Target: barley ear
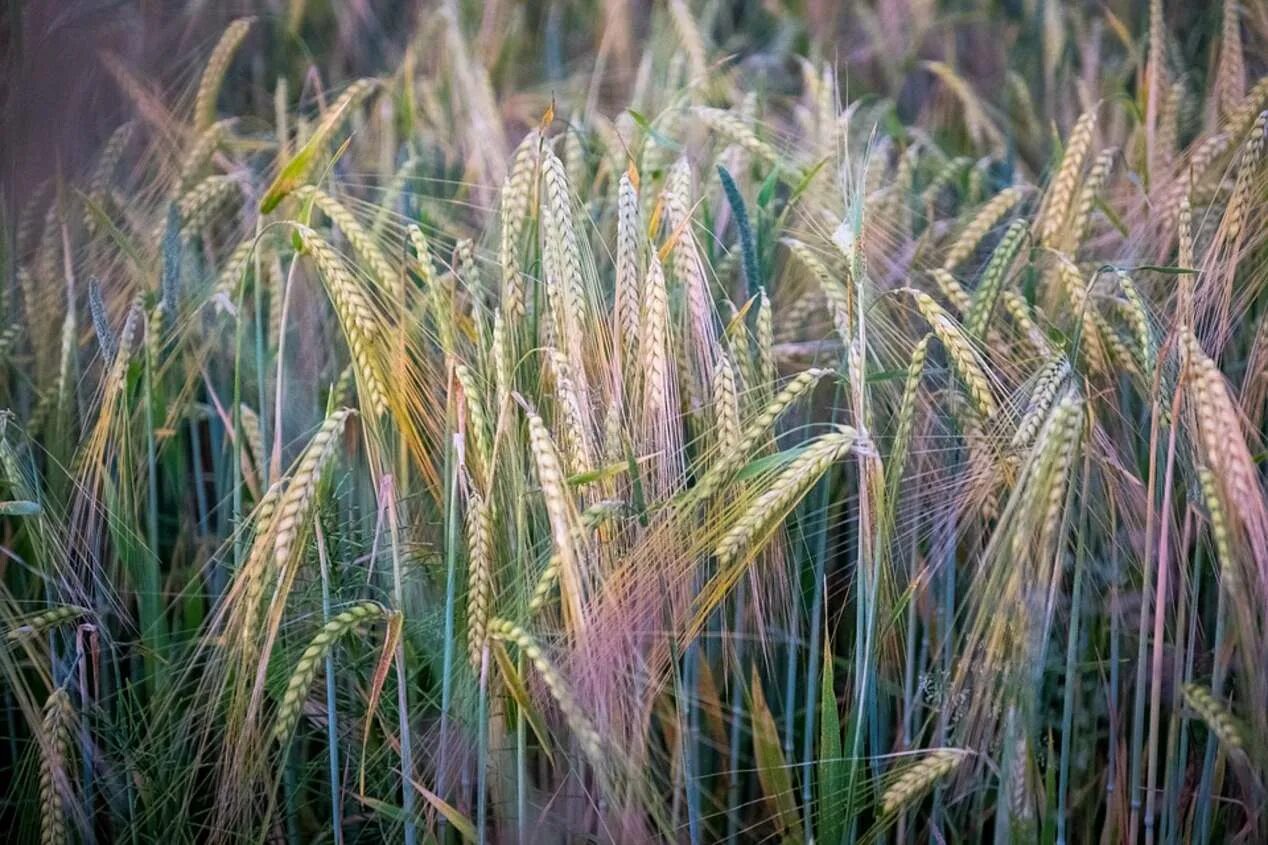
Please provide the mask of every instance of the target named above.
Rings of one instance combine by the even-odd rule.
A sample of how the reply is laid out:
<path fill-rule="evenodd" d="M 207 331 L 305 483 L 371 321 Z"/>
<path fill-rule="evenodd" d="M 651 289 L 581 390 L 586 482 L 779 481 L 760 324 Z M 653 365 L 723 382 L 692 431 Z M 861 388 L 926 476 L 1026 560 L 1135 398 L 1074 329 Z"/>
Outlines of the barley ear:
<path fill-rule="evenodd" d="M 918 800 L 936 783 L 960 765 L 967 755 L 965 751 L 953 749 L 940 749 L 931 752 L 917 762 L 905 769 L 895 782 L 888 787 L 881 797 L 881 810 L 883 814 L 890 815 Z"/>
<path fill-rule="evenodd" d="M 493 545 L 492 522 L 489 503 L 478 493 L 473 492 L 469 498 L 467 505 L 468 574 L 467 621 L 468 654 L 473 670 L 478 672 L 487 635 L 488 620 L 493 589 L 492 578 Z"/>
<path fill-rule="evenodd" d="M 246 17 L 234 20 L 225 30 L 214 49 L 202 74 L 195 98 L 194 117 L 195 128 L 200 131 L 210 127 L 214 121 L 216 102 L 224 76 L 237 49 L 247 34 L 255 18 Z"/>
<path fill-rule="evenodd" d="M 355 605 L 335 615 L 324 625 L 301 655 L 288 680 L 281 702 L 272 734 L 274 740 L 283 743 L 287 741 L 301 714 L 304 699 L 322 661 L 334 646 L 335 642 L 362 622 L 377 620 L 385 615 L 385 610 L 379 603 L 370 601 Z"/>
<path fill-rule="evenodd" d="M 69 760 L 71 747 L 70 736 L 71 702 L 65 688 L 56 688 L 45 702 L 42 732 L 40 770 L 41 822 L 41 845 L 64 845 L 70 841 L 67 825 L 66 801 L 71 785 Z"/>
<path fill-rule="evenodd" d="M 1247 728 L 1231 712 L 1225 703 L 1216 698 L 1207 688 L 1194 683 L 1185 683 L 1182 688 L 1185 703 L 1196 712 L 1209 729 L 1229 751 L 1240 751 L 1244 749 Z"/>

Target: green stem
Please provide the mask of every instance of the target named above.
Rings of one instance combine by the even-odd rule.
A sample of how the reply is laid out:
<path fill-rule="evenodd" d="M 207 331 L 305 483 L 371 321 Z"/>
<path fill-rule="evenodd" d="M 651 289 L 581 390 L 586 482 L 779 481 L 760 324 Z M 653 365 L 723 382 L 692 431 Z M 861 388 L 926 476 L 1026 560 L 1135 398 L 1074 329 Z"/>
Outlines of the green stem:
<path fill-rule="evenodd" d="M 1065 665 L 1065 687 L 1063 701 L 1061 743 L 1057 800 L 1056 838 L 1058 845 L 1066 843 L 1066 827 L 1068 810 L 1070 761 L 1073 736 L 1073 717 L 1075 700 L 1077 693 L 1077 672 L 1081 633 L 1080 629 L 1084 567 L 1087 554 L 1086 542 L 1090 529 L 1090 516 L 1088 506 L 1088 493 L 1090 462 L 1085 455 L 1080 506 L 1080 527 L 1077 540 L 1074 577 L 1072 586 L 1070 616 Z"/>
<path fill-rule="evenodd" d="M 440 755 L 436 778 L 438 796 L 445 798 L 448 783 L 447 748 L 449 715 L 452 702 L 455 646 L 455 617 L 459 528 L 458 523 L 458 469 L 453 440 L 455 429 L 453 401 L 447 403 L 444 467 L 445 487 L 444 495 L 445 519 L 446 580 L 444 616 L 444 648 L 442 660 L 442 688 L 439 727 Z M 444 823 L 442 819 L 439 823 L 443 829 Z"/>
<path fill-rule="evenodd" d="M 403 636 L 397 642 L 395 657 L 397 680 L 402 776 L 402 789 L 404 818 L 404 838 L 406 845 L 415 845 L 417 840 L 414 790 L 410 788 L 414 773 L 410 721 L 409 688 Z M 386 500 L 392 555 L 394 602 L 398 613 L 405 614 L 402 569 L 398 525 L 397 503 L 392 476 L 383 477 L 382 487 Z"/>
<path fill-rule="evenodd" d="M 325 685 L 326 689 L 328 762 L 332 833 L 335 845 L 343 845 L 343 812 L 338 740 L 336 684 L 333 650 L 325 657 Z M 314 530 L 319 559 L 322 583 L 322 607 L 323 625 L 330 621 L 331 605 L 330 573 L 325 540 L 320 519 L 314 521 Z"/>

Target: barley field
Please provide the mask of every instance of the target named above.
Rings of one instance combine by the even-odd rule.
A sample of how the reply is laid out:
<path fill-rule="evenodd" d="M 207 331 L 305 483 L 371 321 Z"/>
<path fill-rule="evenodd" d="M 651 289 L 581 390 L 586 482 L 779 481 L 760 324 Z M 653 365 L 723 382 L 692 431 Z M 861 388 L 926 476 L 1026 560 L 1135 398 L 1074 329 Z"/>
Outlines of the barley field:
<path fill-rule="evenodd" d="M 0 311 L 0 820 L 14 843 L 729 843 L 1268 843 L 1268 7 L 1264 0 L 850 0 L 540 0 L 278 0 L 180 4 L 78 1 L 6 4 Z M 48 52 L 68 32 L 85 44 L 106 17 L 116 36 L 69 54 Z M 59 98 L 53 72 L 98 94 Z"/>

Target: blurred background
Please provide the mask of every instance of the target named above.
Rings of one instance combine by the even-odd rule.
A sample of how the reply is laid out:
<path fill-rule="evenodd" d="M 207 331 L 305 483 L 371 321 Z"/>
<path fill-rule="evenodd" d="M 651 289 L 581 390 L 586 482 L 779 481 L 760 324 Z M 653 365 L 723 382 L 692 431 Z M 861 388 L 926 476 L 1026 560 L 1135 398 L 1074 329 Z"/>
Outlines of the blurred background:
<path fill-rule="evenodd" d="M 109 64 L 111 56 L 164 96 L 189 89 L 208 50 L 230 20 L 246 14 L 260 18 L 248 38 L 272 50 L 243 49 L 221 94 L 227 112 L 244 114 L 268 103 L 278 74 L 301 84 L 319 58 L 326 85 L 395 68 L 408 41 L 446 4 L 457 8 L 499 92 L 547 87 L 565 77 L 598 73 L 598 93 L 618 111 L 636 69 L 630 65 L 649 28 L 652 0 L 550 0 L 441 3 L 426 0 L 7 0 L 0 10 L 0 94 L 4 192 L 8 203 L 54 173 L 75 174 L 125 116 L 128 100 Z M 697 4 L 710 41 L 749 71 L 753 86 L 797 86 L 800 69 L 791 65 L 789 45 L 837 62 L 850 100 L 868 92 L 893 98 L 904 123 L 950 105 L 931 100 L 937 82 L 921 62 L 945 61 L 993 107 L 1005 114 L 1028 95 L 1041 118 L 1064 130 L 1081 109 L 1053 96 L 1055 88 L 1073 89 L 1106 69 L 1080 66 L 1078 57 L 1097 55 L 1075 47 L 1093 41 L 1131 52 L 1130 33 L 1142 31 L 1149 0 L 1116 0 L 1088 3 L 1038 0 L 882 0 L 863 2 L 828 0 L 713 0 Z M 1170 45 L 1171 59 L 1191 76 L 1209 64 L 1210 42 L 1219 36 L 1220 3 L 1163 2 L 1177 42 Z M 1260 37 L 1268 36 L 1268 3 L 1246 3 L 1242 23 Z M 1022 148 L 1017 153 L 1034 158 L 1044 152 Z M 1205 80 L 1191 77 L 1188 83 L 1200 90 Z M 1248 67 L 1251 80 L 1263 69 Z"/>

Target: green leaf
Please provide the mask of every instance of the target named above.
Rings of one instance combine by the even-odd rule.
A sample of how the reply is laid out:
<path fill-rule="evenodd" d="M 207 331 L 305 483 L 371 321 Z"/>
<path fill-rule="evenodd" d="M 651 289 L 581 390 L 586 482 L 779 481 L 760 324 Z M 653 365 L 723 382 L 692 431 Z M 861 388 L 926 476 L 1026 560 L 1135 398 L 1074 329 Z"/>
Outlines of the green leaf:
<path fill-rule="evenodd" d="M 763 456 L 750 462 L 738 471 L 736 475 L 736 480 L 749 480 L 780 469 L 790 463 L 806 449 L 809 444 L 802 444 L 771 455 Z"/>
<path fill-rule="evenodd" d="M 776 820 L 782 833 L 795 841 L 803 841 L 802 827 L 795 800 L 791 777 L 781 749 L 779 734 L 775 721 L 764 698 L 760 680 L 754 667 L 752 672 L 750 688 L 751 700 L 751 717 L 755 760 L 757 764 L 758 779 L 768 802 L 776 814 Z"/>
<path fill-rule="evenodd" d="M 906 370 L 902 369 L 892 369 L 866 374 L 865 381 L 870 384 L 894 380 L 904 379 L 906 375 Z"/>
<path fill-rule="evenodd" d="M 260 201 L 260 213 L 270 213 L 292 191 L 304 184 L 316 165 L 318 154 L 323 151 L 346 111 L 365 97 L 349 99 L 341 99 L 335 108 L 325 114 L 306 143 L 287 163 L 280 171 Z M 346 144 L 341 147 L 340 153 L 346 148 Z"/>
<path fill-rule="evenodd" d="M 828 158 L 823 158 L 802 173 L 802 177 L 792 191 L 787 204 L 793 205 L 808 188 L 818 174 L 828 162 Z"/>
<path fill-rule="evenodd" d="M 136 268 L 141 269 L 149 268 L 145 258 L 141 255 L 132 241 L 124 232 L 117 227 L 106 210 L 92 196 L 77 190 L 75 192 L 89 214 L 93 217 L 122 253 L 126 254 Z"/>
<path fill-rule="evenodd" d="M 1132 271 L 1147 271 L 1160 273 L 1168 275 L 1187 275 L 1200 273 L 1199 269 L 1174 266 L 1142 265 L 1135 266 L 1121 269 Z"/>
<path fill-rule="evenodd" d="M 759 209 L 764 209 L 768 207 L 774 195 L 774 193 L 779 181 L 779 170 L 776 168 L 770 172 L 759 189 L 756 199 L 756 204 Z"/>
<path fill-rule="evenodd" d="M 38 515 L 41 511 L 41 507 L 37 502 L 24 500 L 16 500 L 0 502 L 0 516 L 18 516 L 22 517 Z"/>
<path fill-rule="evenodd" d="M 1058 766 L 1050 765 L 1045 768 L 1045 805 L 1039 841 L 1047 845 L 1055 845 L 1057 838 L 1056 822 L 1057 814 L 1057 772 Z M 1057 753 L 1050 730 L 1047 736 L 1047 753 L 1049 761 L 1057 758 Z"/>
<path fill-rule="evenodd" d="M 422 785 L 417 780 L 410 779 L 410 782 L 414 787 L 459 833 L 468 842 L 478 842 L 474 825 L 467 816 Z"/>
<path fill-rule="evenodd" d="M 818 756 L 818 795 L 820 811 L 818 833 L 820 841 L 834 845 L 839 842 L 844 832 L 845 818 L 843 797 L 846 780 L 846 770 L 841 740 L 841 723 L 835 694 L 833 664 L 829 640 L 825 635 L 822 678 L 822 690 L 819 715 L 820 729 Z"/>
<path fill-rule="evenodd" d="M 655 455 L 647 455 L 640 457 L 631 455 L 628 461 L 617 462 L 598 467 L 594 469 L 574 474 L 565 479 L 568 486 L 580 487 L 628 474 L 637 475 L 637 469 L 639 465 L 652 459 Z"/>
<path fill-rule="evenodd" d="M 365 795 L 358 795 L 359 802 L 365 805 L 377 813 L 392 821 L 397 822 L 403 821 L 405 817 L 403 810 L 399 806 Z"/>
<path fill-rule="evenodd" d="M 1127 227 L 1119 215 L 1105 202 L 1101 199 L 1097 198 L 1095 205 L 1104 214 L 1111 225 L 1121 234 L 1125 237 L 1129 235 Z"/>
<path fill-rule="evenodd" d="M 682 148 L 680 145 L 657 130 L 647 118 L 639 112 L 631 108 L 627 110 L 638 126 L 660 145 L 674 152 L 680 152 Z"/>
<path fill-rule="evenodd" d="M 626 453 L 628 468 L 628 474 L 632 481 L 631 490 L 633 510 L 638 516 L 640 524 L 645 527 L 648 525 L 647 504 L 641 480 L 641 475 L 638 471 L 638 462 L 627 441 L 626 446 Z"/>

